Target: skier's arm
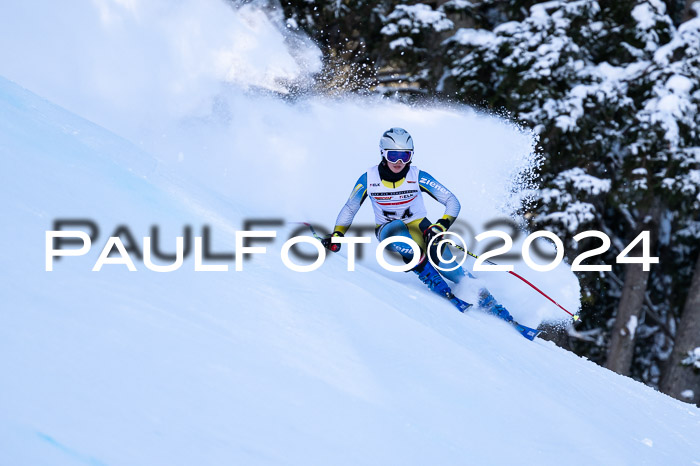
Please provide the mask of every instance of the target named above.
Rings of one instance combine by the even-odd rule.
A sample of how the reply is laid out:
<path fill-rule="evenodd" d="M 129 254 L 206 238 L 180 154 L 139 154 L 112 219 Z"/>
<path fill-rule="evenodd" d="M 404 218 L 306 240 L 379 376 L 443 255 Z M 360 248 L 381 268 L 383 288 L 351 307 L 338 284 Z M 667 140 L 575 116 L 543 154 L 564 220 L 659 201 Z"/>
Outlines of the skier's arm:
<path fill-rule="evenodd" d="M 445 220 L 447 224 L 446 227 L 449 227 L 456 219 L 460 211 L 461 206 L 456 196 L 428 173 L 421 170 L 419 173 L 419 183 L 421 191 L 426 193 L 445 206 L 445 212 L 441 220 Z"/>
<path fill-rule="evenodd" d="M 352 192 L 347 201 L 341 210 L 337 218 L 334 230 L 344 234 L 346 233 L 361 205 L 367 197 L 367 174 L 365 173 L 358 179 Z"/>

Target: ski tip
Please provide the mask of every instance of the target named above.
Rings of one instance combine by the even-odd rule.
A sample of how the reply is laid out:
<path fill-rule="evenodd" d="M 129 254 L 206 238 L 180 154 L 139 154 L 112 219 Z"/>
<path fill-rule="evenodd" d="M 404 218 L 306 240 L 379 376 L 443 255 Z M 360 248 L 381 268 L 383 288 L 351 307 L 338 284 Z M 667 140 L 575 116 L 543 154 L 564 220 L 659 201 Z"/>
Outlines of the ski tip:
<path fill-rule="evenodd" d="M 524 332 L 522 332 L 522 335 L 529 340 L 532 341 L 541 333 L 539 330 L 528 329 Z"/>
<path fill-rule="evenodd" d="M 446 294 L 447 299 L 461 312 L 463 313 L 467 310 L 473 306 L 473 304 L 466 302 L 455 296 L 451 291 Z"/>
<path fill-rule="evenodd" d="M 460 299 L 453 296 L 450 300 L 460 312 L 464 313 L 465 312 L 473 306 L 473 304 L 460 300 Z"/>
<path fill-rule="evenodd" d="M 520 334 L 528 340 L 533 341 L 541 332 L 541 330 L 534 329 L 523 325 L 513 321 L 512 324 Z"/>

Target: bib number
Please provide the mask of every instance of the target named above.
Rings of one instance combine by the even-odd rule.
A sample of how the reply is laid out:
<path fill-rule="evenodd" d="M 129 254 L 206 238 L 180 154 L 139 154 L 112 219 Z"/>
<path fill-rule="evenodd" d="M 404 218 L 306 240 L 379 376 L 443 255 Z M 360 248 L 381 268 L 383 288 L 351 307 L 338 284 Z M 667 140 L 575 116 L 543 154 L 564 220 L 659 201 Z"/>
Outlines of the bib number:
<path fill-rule="evenodd" d="M 401 219 L 401 220 L 409 218 L 413 215 L 409 206 L 399 217 L 399 211 L 391 211 L 383 210 L 382 212 L 385 217 L 390 220 L 392 220 Z"/>

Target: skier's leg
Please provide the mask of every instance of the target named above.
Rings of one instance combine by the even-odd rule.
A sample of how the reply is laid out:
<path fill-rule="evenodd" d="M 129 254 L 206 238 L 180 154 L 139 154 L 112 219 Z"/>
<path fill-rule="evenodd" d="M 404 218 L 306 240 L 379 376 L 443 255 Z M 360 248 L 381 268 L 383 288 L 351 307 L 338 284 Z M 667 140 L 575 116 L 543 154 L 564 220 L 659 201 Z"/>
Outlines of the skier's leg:
<path fill-rule="evenodd" d="M 451 290 L 442 277 L 433 267 L 420 250 L 421 256 L 421 261 L 412 271 L 418 274 L 420 280 L 428 286 L 433 291 L 442 295 L 451 295 Z M 411 234 L 408 227 L 400 220 L 395 220 L 379 227 L 377 231 L 377 236 L 380 241 L 392 236 L 400 236 L 415 239 Z M 391 243 L 391 247 L 401 255 L 406 263 L 410 262 L 414 253 L 413 249 L 402 243 Z M 416 244 L 422 245 L 417 240 Z"/>
<path fill-rule="evenodd" d="M 433 266 L 427 258 L 424 258 L 422 262 L 412 271 L 417 274 L 419 279 L 429 287 L 429 289 L 440 295 L 447 297 L 461 312 L 465 312 L 472 304 L 466 302 L 455 296 L 441 275 Z"/>
<path fill-rule="evenodd" d="M 458 284 L 466 275 L 465 272 L 461 266 L 457 266 L 456 258 L 453 262 L 454 256 L 447 245 L 443 246 L 441 255 L 444 260 L 438 263 L 440 273 L 446 278 Z"/>
<path fill-rule="evenodd" d="M 422 251 L 418 251 L 421 255 L 421 261 L 412 271 L 417 274 L 419 279 L 428 286 L 430 290 L 447 298 L 462 312 L 469 308 L 472 305 L 463 301 L 453 295 L 450 288 L 442 277 L 430 263 L 424 255 Z M 402 236 L 407 238 L 411 238 L 421 247 L 423 247 L 422 234 L 417 238 L 401 220 L 395 220 L 379 227 L 375 233 L 380 241 L 392 236 Z M 408 245 L 400 243 L 391 243 L 392 248 L 398 252 L 406 263 L 409 263 L 415 252 Z"/>
<path fill-rule="evenodd" d="M 381 226 L 376 230 L 376 235 L 379 240 L 380 241 L 393 236 L 401 236 L 415 240 L 402 220 L 394 220 Z M 390 247 L 401 255 L 405 263 L 408 263 L 412 260 L 414 253 L 413 249 L 408 244 L 396 242 L 390 244 Z M 416 241 L 420 248 L 422 243 Z M 422 255 L 422 250 L 417 252 Z"/>
<path fill-rule="evenodd" d="M 459 266 L 450 271 L 456 265 L 456 261 L 452 263 L 453 255 L 446 244 L 442 248 L 442 257 L 445 261 L 441 261 L 437 251 L 436 240 L 433 244 L 433 246 L 429 252 L 433 265 L 437 265 L 440 273 L 446 278 L 453 282 L 458 283 L 465 277 L 465 272 L 461 266 Z M 419 237 L 422 241 L 418 243 L 424 250 L 428 247 L 423 243 L 423 231 L 429 227 L 431 223 L 428 219 L 424 218 L 407 224 L 409 231 L 414 238 Z"/>
<path fill-rule="evenodd" d="M 508 311 L 503 305 L 499 304 L 490 292 L 485 288 L 481 288 L 479 291 L 479 300 L 478 305 L 482 308 L 502 319 L 508 321 L 508 322 L 513 321 L 513 318 Z"/>

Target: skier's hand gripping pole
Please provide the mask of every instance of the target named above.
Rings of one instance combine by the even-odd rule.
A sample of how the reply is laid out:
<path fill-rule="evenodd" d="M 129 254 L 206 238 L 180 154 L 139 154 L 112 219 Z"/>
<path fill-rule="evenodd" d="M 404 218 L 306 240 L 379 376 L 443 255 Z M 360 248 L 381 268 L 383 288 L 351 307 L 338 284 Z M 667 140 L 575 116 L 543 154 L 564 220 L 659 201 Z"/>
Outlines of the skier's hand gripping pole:
<path fill-rule="evenodd" d="M 329 235 L 328 235 L 321 240 L 322 244 L 328 249 L 333 252 L 338 252 L 341 247 L 341 243 L 333 243 L 332 240 L 333 237 L 344 237 L 343 233 L 339 232 L 340 231 L 336 231 Z"/>
<path fill-rule="evenodd" d="M 322 245 L 328 249 L 333 252 L 337 252 L 340 250 L 341 244 L 337 243 L 332 243 L 331 241 L 333 237 L 344 237 L 343 233 L 336 231 L 331 234 L 324 237 L 321 237 L 310 223 L 306 222 L 291 222 L 293 223 L 307 226 L 310 230 L 313 236 L 322 243 Z"/>

